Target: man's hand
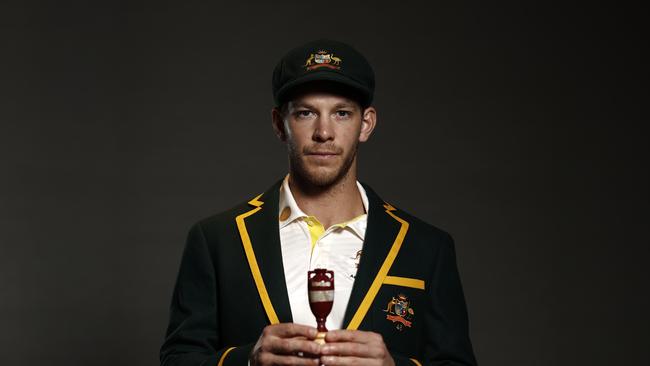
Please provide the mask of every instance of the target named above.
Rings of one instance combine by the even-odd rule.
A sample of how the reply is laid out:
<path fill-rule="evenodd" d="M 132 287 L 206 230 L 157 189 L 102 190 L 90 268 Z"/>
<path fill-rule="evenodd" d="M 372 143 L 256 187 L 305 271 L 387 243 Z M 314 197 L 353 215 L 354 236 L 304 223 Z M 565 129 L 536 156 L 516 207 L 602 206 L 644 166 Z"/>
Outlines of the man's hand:
<path fill-rule="evenodd" d="M 362 365 L 395 366 L 394 360 L 388 351 L 381 335 L 373 332 L 360 331 L 356 330 L 335 330 L 328 332 L 325 339 L 327 343 L 321 348 L 321 363 L 328 366 L 333 365 Z"/>
<path fill-rule="evenodd" d="M 290 323 L 282 323 L 265 327 L 261 335 L 253 349 L 249 358 L 251 366 L 282 365 L 307 365 L 314 366 L 319 364 L 320 345 L 313 341 L 317 334 L 316 328 L 308 326 Z M 310 354 L 317 358 L 306 357 Z"/>

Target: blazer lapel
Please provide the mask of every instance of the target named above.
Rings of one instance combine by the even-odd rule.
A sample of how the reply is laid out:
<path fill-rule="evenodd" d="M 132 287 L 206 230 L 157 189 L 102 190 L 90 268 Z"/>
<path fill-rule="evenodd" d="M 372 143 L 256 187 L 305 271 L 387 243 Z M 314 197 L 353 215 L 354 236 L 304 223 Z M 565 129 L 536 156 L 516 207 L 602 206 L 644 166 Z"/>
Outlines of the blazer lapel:
<path fill-rule="evenodd" d="M 248 202 L 251 210 L 241 214 L 236 219 L 239 232 L 259 294 L 271 323 L 280 322 L 292 322 L 291 312 L 284 274 L 278 224 L 278 212 L 279 190 L 282 183 L 281 178 L 264 193 Z M 408 229 L 408 223 L 391 213 L 396 209 L 383 201 L 366 183 L 361 182 L 367 194 L 369 203 L 368 220 L 361 259 L 349 301 L 346 310 L 344 321 L 348 329 L 357 329 L 363 320 L 381 284 L 398 252 Z"/>
<path fill-rule="evenodd" d="M 278 224 L 278 211 L 279 189 L 283 180 L 280 179 L 258 198 L 251 201 L 256 201 L 260 203 L 251 204 L 251 208 L 258 206 L 260 210 L 249 215 L 243 219 L 255 259 L 270 303 L 276 314 L 279 322 L 292 322 L 291 312 L 284 274 Z M 239 227 L 240 235 L 242 234 L 242 227 Z M 249 266 L 252 259 L 248 258 Z M 258 291 L 260 291 L 260 286 L 258 282 Z M 270 309 L 266 308 L 267 315 Z"/>
<path fill-rule="evenodd" d="M 409 224 L 401 224 L 387 213 L 395 208 L 387 204 L 365 183 L 361 182 L 367 194 L 369 206 L 368 221 L 359 266 L 349 301 L 347 306 L 343 324 L 349 329 L 357 329 L 364 317 L 370 304 L 374 299 L 374 295 L 367 296 L 372 285 L 375 280 L 391 249 L 395 247 L 394 243 L 398 240 L 397 251 Z"/>

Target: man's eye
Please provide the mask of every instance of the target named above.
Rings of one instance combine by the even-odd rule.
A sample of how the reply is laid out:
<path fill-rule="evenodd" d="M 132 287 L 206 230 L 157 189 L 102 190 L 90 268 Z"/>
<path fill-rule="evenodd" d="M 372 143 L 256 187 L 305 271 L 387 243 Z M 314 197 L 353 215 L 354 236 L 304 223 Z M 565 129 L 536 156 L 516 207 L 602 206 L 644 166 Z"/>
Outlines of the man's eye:
<path fill-rule="evenodd" d="M 349 117 L 351 113 L 352 112 L 344 110 L 340 110 L 336 112 L 336 113 L 338 117 Z"/>
<path fill-rule="evenodd" d="M 297 111 L 297 113 L 296 113 L 298 117 L 308 117 L 312 115 L 312 112 L 308 110 L 299 110 L 301 111 Z"/>

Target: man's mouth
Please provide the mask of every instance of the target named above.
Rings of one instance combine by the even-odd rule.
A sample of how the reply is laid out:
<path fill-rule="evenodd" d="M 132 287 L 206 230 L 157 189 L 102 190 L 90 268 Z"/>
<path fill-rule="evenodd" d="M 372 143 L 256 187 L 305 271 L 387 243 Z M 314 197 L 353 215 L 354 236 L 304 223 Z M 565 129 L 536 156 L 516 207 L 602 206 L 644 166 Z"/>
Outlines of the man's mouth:
<path fill-rule="evenodd" d="M 306 154 L 306 155 L 313 159 L 317 161 L 329 161 L 330 159 L 334 159 L 335 157 L 339 155 L 339 153 L 331 151 L 313 151 Z"/>
<path fill-rule="evenodd" d="M 337 155 L 339 154 L 335 152 L 325 151 L 316 151 L 314 152 L 309 152 L 308 155 Z"/>

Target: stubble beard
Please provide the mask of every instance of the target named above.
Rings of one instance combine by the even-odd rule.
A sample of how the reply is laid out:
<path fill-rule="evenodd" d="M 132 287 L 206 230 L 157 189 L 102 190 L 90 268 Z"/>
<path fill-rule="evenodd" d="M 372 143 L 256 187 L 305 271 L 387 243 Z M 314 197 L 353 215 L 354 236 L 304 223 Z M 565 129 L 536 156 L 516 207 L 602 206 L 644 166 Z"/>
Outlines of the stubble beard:
<path fill-rule="evenodd" d="M 347 154 L 338 155 L 343 158 L 339 166 L 332 170 L 320 168 L 312 164 L 307 164 L 305 159 L 305 154 L 297 149 L 293 144 L 288 144 L 288 152 L 289 156 L 290 170 L 295 179 L 306 185 L 319 189 L 325 189 L 334 186 L 349 174 L 352 164 L 357 153 L 358 145 L 358 141 L 349 151 Z"/>

